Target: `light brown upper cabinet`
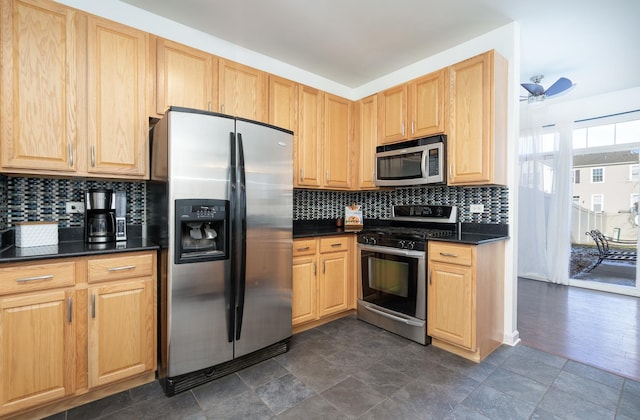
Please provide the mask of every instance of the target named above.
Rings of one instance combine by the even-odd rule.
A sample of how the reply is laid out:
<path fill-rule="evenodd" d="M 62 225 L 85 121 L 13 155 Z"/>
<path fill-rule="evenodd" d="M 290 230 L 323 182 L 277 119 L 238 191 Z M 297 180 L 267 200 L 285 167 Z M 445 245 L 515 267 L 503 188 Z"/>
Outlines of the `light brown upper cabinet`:
<path fill-rule="evenodd" d="M 294 187 L 311 187 L 320 188 L 322 180 L 321 173 L 322 165 L 323 123 L 324 97 L 324 93 L 319 90 L 302 85 L 300 85 L 298 91 L 299 98 L 298 105 L 298 132 L 296 138 L 297 143 L 295 148 L 294 171 L 295 176 L 294 183 Z"/>
<path fill-rule="evenodd" d="M 104 19 L 89 15 L 87 24 L 88 96 L 87 111 L 88 115 L 88 159 L 87 172 L 94 175 L 113 176 L 120 178 L 145 178 L 148 173 L 148 123 L 146 78 L 149 59 L 149 46 L 147 33 Z"/>
<path fill-rule="evenodd" d="M 163 115 L 168 107 L 176 106 L 212 111 L 218 109 L 217 94 L 217 59 L 211 54 L 164 39 L 158 38 L 156 46 L 156 111 L 158 115 Z"/>
<path fill-rule="evenodd" d="M 297 134 L 298 85 L 297 83 L 274 75 L 269 75 L 269 105 L 268 112 L 269 114 L 268 123 L 272 125 L 290 130 Z"/>
<path fill-rule="evenodd" d="M 6 172 L 45 172 L 55 174 L 74 174 L 78 164 L 78 141 L 84 137 L 79 135 L 78 117 L 79 107 L 78 74 L 84 70 L 84 52 L 79 51 L 79 14 L 74 10 L 56 3 L 35 0 L 4 1 L 0 3 L 1 34 L 0 43 L 1 76 L 0 85 L 0 142 L 2 170 Z"/>
<path fill-rule="evenodd" d="M 359 101 L 358 108 L 358 132 L 357 137 L 359 140 L 359 188 L 364 189 L 376 188 L 375 181 L 375 156 L 377 143 L 378 139 L 377 134 L 378 120 L 377 95 L 373 95 Z"/>
<path fill-rule="evenodd" d="M 353 106 L 352 101 L 329 94 L 325 94 L 324 152 L 324 186 L 329 188 L 344 189 L 349 189 L 352 184 L 351 173 L 353 155 L 352 138 Z"/>
<path fill-rule="evenodd" d="M 379 144 L 384 144 L 436 134 L 445 132 L 446 115 L 445 111 L 446 81 L 446 70 L 441 70 L 413 80 L 405 84 L 388 89 L 378 94 Z"/>
<path fill-rule="evenodd" d="M 226 114 L 258 121 L 266 122 L 268 117 L 266 96 L 267 82 L 266 73 L 253 68 L 219 58 L 219 112 Z"/>
<path fill-rule="evenodd" d="M 508 65 L 506 60 L 492 50 L 449 67 L 450 80 L 448 138 L 447 143 L 449 171 L 448 176 L 448 185 L 507 185 L 507 109 Z"/>

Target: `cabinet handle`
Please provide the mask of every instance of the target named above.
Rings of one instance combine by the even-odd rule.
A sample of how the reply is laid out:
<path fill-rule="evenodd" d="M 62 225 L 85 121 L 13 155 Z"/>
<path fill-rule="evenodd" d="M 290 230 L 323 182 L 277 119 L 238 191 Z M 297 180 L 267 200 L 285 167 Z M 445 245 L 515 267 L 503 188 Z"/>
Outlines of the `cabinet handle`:
<path fill-rule="evenodd" d="M 313 267 L 313 271 L 314 277 L 317 273 L 317 264 L 318 263 L 314 262 Z"/>
<path fill-rule="evenodd" d="M 326 261 L 323 261 L 323 266 L 322 273 L 325 274 L 326 270 Z"/>
<path fill-rule="evenodd" d="M 326 172 L 326 182 L 330 182 L 329 181 L 330 174 L 328 169 Z"/>
<path fill-rule="evenodd" d="M 453 168 L 453 163 L 450 163 L 449 168 L 449 178 L 451 179 L 453 176 L 453 171 L 452 166 Z"/>
<path fill-rule="evenodd" d="M 41 275 L 43 276 L 38 276 L 23 278 L 16 279 L 16 282 L 21 283 L 29 282 L 34 281 L 48 280 L 53 278 L 55 276 L 51 275 Z"/>
<path fill-rule="evenodd" d="M 73 144 L 69 143 L 68 149 L 69 153 L 69 167 L 73 167 Z"/>
<path fill-rule="evenodd" d="M 224 113 L 225 111 L 225 105 L 223 104 L 221 104 L 221 113 Z"/>
<path fill-rule="evenodd" d="M 403 121 L 401 124 L 401 135 L 404 136 L 405 134 L 405 124 Z"/>
<path fill-rule="evenodd" d="M 415 134 L 415 123 L 412 119 L 411 126 L 411 133 L 414 134 Z"/>
<path fill-rule="evenodd" d="M 428 273 L 429 281 L 430 286 L 432 283 L 432 268 L 429 268 L 429 275 Z"/>
<path fill-rule="evenodd" d="M 95 294 L 92 294 L 91 303 L 92 308 L 91 309 L 91 315 L 92 319 L 95 319 Z"/>
<path fill-rule="evenodd" d="M 72 299 L 70 296 L 68 299 L 68 319 L 67 317 L 68 323 L 72 323 Z"/>
<path fill-rule="evenodd" d="M 440 252 L 440 255 L 446 257 L 452 257 L 456 258 L 459 256 L 456 254 L 450 253 L 446 253 Z"/>
<path fill-rule="evenodd" d="M 95 167 L 95 145 L 92 145 L 91 148 L 91 166 L 94 167 Z"/>
<path fill-rule="evenodd" d="M 309 250 L 310 248 L 310 246 L 304 246 L 306 247 L 297 248 L 296 250 L 300 252 L 303 251 Z"/>
<path fill-rule="evenodd" d="M 339 247 L 343 244 L 339 243 L 335 243 L 331 244 L 331 247 Z"/>
<path fill-rule="evenodd" d="M 207 110 L 210 111 L 211 111 L 211 107 L 212 103 L 211 101 L 208 101 Z"/>
<path fill-rule="evenodd" d="M 300 171 L 300 181 L 302 182 L 304 179 L 304 168 L 301 168 Z"/>
<path fill-rule="evenodd" d="M 134 265 L 128 265 L 130 266 L 112 267 L 108 268 L 108 271 L 111 272 L 121 271 L 134 269 L 137 267 Z"/>

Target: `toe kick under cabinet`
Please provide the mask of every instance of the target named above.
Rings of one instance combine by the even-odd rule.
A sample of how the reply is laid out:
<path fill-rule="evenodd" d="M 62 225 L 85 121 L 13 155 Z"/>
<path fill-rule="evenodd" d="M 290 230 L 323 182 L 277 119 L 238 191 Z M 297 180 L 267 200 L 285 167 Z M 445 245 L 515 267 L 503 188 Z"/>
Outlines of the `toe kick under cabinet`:
<path fill-rule="evenodd" d="M 59 258 L 17 263 L 0 264 L 0 417 L 15 415 L 42 417 L 154 380 L 156 367 L 156 251 L 140 251 L 75 258 Z"/>
<path fill-rule="evenodd" d="M 491 242 L 478 245 L 471 245 L 433 241 L 429 241 L 428 250 L 428 324 L 428 335 L 432 337 L 432 345 L 446 350 L 479 363 L 503 342 L 504 318 L 503 290 L 504 276 L 504 241 Z"/>

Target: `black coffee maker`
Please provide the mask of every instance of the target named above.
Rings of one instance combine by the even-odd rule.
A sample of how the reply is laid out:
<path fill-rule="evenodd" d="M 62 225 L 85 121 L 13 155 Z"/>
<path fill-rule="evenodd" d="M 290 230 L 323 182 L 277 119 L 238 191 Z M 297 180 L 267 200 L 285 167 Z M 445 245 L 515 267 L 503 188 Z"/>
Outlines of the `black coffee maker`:
<path fill-rule="evenodd" d="M 115 241 L 115 201 L 113 198 L 113 191 L 109 189 L 91 189 L 86 193 L 85 208 L 85 240 L 89 243 L 102 243 Z"/>

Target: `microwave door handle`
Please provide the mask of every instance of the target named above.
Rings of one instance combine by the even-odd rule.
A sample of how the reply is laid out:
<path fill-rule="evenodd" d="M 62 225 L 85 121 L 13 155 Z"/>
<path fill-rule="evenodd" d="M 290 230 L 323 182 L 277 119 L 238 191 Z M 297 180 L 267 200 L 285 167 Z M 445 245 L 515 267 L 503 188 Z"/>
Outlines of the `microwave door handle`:
<path fill-rule="evenodd" d="M 428 160 L 429 152 L 430 148 L 424 148 L 426 149 L 422 152 L 421 161 L 421 166 L 422 174 L 425 179 L 428 179 L 429 169 L 427 166 L 428 164 Z"/>

